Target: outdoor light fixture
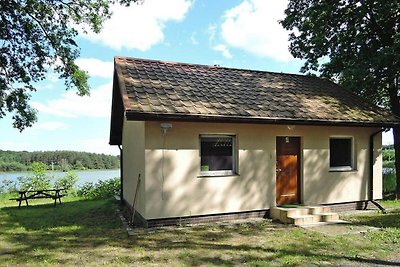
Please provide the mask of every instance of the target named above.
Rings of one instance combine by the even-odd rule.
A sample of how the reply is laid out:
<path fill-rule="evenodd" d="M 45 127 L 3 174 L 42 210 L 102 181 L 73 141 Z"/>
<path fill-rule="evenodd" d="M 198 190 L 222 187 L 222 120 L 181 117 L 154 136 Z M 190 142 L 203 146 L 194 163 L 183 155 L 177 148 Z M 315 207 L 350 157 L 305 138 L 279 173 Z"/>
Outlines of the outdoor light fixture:
<path fill-rule="evenodd" d="M 164 135 L 166 133 L 168 129 L 172 128 L 172 124 L 170 123 L 162 123 L 161 122 L 160 127 L 163 131 Z"/>

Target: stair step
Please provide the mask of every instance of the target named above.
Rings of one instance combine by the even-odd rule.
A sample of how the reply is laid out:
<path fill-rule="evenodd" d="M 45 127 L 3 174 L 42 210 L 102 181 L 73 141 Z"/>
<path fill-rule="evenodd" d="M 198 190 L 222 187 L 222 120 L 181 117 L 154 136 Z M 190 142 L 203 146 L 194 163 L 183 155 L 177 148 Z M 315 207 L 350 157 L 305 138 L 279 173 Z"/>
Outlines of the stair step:
<path fill-rule="evenodd" d="M 326 206 L 309 206 L 308 209 L 309 209 L 309 213 L 312 214 L 313 214 L 330 213 L 331 211 L 330 207 Z"/>
<path fill-rule="evenodd" d="M 302 225 L 306 224 L 313 223 L 315 222 L 316 216 L 312 215 L 296 215 L 298 216 L 293 216 L 287 217 L 286 223 L 297 225 Z"/>
<path fill-rule="evenodd" d="M 293 208 L 275 207 L 271 208 L 270 213 L 271 218 L 280 220 L 282 222 L 288 224 L 292 224 L 300 226 L 301 225 L 305 225 L 319 223 L 332 222 L 339 221 L 339 214 L 331 212 L 329 207 L 325 206 L 303 206 L 305 207 Z"/>
<path fill-rule="evenodd" d="M 327 213 L 314 214 L 321 217 L 321 221 L 325 222 L 339 220 L 339 215 L 336 213 L 331 212 L 327 212 Z"/>

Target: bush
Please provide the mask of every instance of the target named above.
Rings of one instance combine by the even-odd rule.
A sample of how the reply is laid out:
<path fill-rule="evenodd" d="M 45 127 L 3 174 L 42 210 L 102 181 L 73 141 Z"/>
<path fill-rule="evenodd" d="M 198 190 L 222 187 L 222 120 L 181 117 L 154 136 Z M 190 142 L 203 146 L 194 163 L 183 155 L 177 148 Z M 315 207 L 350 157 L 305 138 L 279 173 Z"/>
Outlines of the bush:
<path fill-rule="evenodd" d="M 91 182 L 87 182 L 82 185 L 77 191 L 77 195 L 88 199 L 103 199 L 111 197 L 117 194 L 119 194 L 120 186 L 120 179 L 118 178 L 114 178 L 109 180 L 101 181 L 101 180 L 95 184 Z"/>
<path fill-rule="evenodd" d="M 32 167 L 33 175 L 31 176 L 23 177 L 19 177 L 18 179 L 19 185 L 21 190 L 41 190 L 50 189 L 51 185 L 50 180 L 51 182 L 51 178 L 46 175 L 47 165 L 43 163 L 38 162 L 34 162 L 33 164 L 32 162 Z"/>
<path fill-rule="evenodd" d="M 54 185 L 54 187 L 58 189 L 60 188 L 64 188 L 68 189 L 73 188 L 75 184 L 78 180 L 79 179 L 76 173 L 71 171 L 64 176 L 55 178 Z"/>
<path fill-rule="evenodd" d="M 383 174 L 383 192 L 387 194 L 388 193 L 394 193 L 396 190 L 396 175 L 394 171 L 394 169 Z"/>
<path fill-rule="evenodd" d="M 0 193 L 8 193 L 13 191 L 17 191 L 17 182 L 12 180 L 4 179 L 1 184 L 0 187 Z"/>

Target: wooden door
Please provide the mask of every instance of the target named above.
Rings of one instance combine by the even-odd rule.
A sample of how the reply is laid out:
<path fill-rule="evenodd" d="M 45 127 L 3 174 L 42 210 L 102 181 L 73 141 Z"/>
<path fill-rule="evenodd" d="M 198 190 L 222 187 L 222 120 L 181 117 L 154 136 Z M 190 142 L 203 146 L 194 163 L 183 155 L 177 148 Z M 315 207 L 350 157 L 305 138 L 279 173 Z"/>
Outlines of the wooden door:
<path fill-rule="evenodd" d="M 295 204 L 299 203 L 299 186 L 300 152 L 300 137 L 277 137 L 276 142 L 277 155 L 276 156 L 276 201 L 277 205 L 290 204 Z"/>

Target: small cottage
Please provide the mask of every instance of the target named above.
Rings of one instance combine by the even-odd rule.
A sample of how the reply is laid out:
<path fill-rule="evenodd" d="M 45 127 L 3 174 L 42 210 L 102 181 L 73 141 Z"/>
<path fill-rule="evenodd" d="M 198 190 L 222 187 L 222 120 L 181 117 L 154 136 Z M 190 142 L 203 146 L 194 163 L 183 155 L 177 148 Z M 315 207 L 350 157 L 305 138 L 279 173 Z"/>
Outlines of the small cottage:
<path fill-rule="evenodd" d="M 265 217 L 271 207 L 288 204 L 313 205 L 317 204 L 334 205 L 350 208 L 358 208 L 370 201 L 382 198 L 382 167 L 381 144 L 382 130 L 400 123 L 397 117 L 327 79 L 310 76 L 151 60 L 123 57 L 114 57 L 113 95 L 111 119 L 110 144 L 119 146 L 121 151 L 121 198 L 135 213 L 135 218 L 148 226 L 172 224 L 181 221 L 209 221 L 230 218 Z"/>

